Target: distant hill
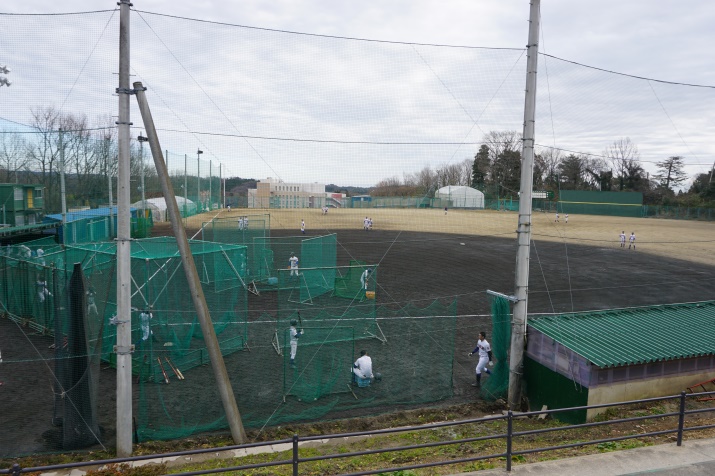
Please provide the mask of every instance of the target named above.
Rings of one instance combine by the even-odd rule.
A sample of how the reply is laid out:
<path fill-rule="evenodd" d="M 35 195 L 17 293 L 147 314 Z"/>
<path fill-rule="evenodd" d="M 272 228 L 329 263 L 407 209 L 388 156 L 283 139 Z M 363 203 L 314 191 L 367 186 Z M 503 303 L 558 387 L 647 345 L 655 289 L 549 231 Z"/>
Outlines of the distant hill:
<path fill-rule="evenodd" d="M 333 193 L 346 193 L 347 196 L 365 195 L 370 193 L 371 187 L 340 186 L 333 184 L 327 184 L 326 187 L 326 192 Z"/>

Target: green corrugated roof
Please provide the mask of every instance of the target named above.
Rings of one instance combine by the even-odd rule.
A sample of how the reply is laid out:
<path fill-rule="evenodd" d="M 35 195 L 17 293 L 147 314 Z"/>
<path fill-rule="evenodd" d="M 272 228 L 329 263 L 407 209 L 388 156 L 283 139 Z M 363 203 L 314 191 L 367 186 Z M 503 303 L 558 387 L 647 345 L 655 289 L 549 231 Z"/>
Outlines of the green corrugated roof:
<path fill-rule="evenodd" d="M 539 331 L 600 367 L 618 366 L 715 354 L 715 300 L 705 302 L 668 305 L 553 315 L 538 315 L 529 317 L 529 326 Z"/>

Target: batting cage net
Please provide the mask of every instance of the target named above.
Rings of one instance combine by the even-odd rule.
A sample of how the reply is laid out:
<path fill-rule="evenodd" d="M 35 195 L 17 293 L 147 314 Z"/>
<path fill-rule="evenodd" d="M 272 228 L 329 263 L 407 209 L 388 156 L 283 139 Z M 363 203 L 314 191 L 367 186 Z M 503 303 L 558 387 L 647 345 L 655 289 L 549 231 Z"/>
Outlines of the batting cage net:
<path fill-rule="evenodd" d="M 492 328 L 491 347 L 493 351 L 493 360 L 495 364 L 491 369 L 491 375 L 485 381 L 481 389 L 481 394 L 483 398 L 490 400 L 505 399 L 508 393 L 509 375 L 508 350 L 511 344 L 511 312 L 509 300 L 499 296 L 493 296 L 491 305 L 492 313 Z"/>

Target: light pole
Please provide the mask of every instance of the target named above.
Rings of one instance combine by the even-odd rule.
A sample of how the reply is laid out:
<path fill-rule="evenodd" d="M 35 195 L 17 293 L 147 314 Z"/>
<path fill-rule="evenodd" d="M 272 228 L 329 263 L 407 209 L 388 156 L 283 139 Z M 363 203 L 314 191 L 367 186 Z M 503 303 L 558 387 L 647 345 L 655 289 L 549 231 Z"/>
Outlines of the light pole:
<path fill-rule="evenodd" d="M 4 85 L 9 87 L 12 83 L 5 77 L 4 76 L 0 76 L 0 86 Z M 4 74 L 8 74 L 12 71 L 6 67 L 8 66 L 0 66 L 0 73 Z"/>
<path fill-rule="evenodd" d="M 200 155 L 203 154 L 203 150 L 197 149 L 197 201 L 198 207 L 203 208 L 201 207 L 200 190 Z"/>
<path fill-rule="evenodd" d="M 146 220 L 145 188 L 145 171 L 144 162 L 143 147 L 143 143 L 148 141 L 149 139 L 145 137 L 140 134 L 137 138 L 139 142 L 140 146 L 140 153 L 141 175 L 141 184 L 142 206 L 142 218 Z"/>

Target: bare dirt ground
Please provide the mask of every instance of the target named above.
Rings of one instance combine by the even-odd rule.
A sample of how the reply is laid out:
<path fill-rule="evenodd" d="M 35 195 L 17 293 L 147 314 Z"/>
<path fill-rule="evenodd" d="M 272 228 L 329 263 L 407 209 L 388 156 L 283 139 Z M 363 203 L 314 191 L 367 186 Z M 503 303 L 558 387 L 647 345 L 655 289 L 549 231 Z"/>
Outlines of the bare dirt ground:
<path fill-rule="evenodd" d="M 453 375 L 453 397 L 440 403 L 454 405 L 476 402 L 477 394 L 471 386 L 474 362 L 467 357 L 479 330 L 491 330 L 487 289 L 511 294 L 514 284 L 516 213 L 504 212 L 444 210 L 359 209 L 333 210 L 325 216 L 318 210 L 235 210 L 217 213 L 221 218 L 270 212 L 272 236 L 300 235 L 300 221 L 304 218 L 308 237 L 337 232 L 339 266 L 354 258 L 380 264 L 377 298 L 379 304 L 459 300 Z M 568 223 L 554 223 L 554 215 L 538 213 L 533 216 L 533 241 L 531 253 L 529 309 L 530 313 L 575 311 L 706 300 L 715 298 L 715 223 L 668 220 L 570 215 Z M 54 450 L 46 436 L 53 431 L 51 421 L 53 400 L 51 365 L 47 364 L 51 339 L 20 327 L 8 319 L 0 318 L 0 348 L 5 363 L 0 363 L 0 427 L 0 457 Z M 105 447 L 113 447 L 115 412 L 115 371 L 104 368 L 101 375 L 99 413 Z M 618 237 L 621 231 L 637 233 L 637 251 L 619 248 Z M 190 237 L 217 212 L 190 218 L 187 224 Z M 371 232 L 361 229 L 365 216 L 371 217 L 375 226 Z M 170 234 L 170 227 L 158 223 L 154 235 Z M 260 302 L 249 303 L 256 316 L 262 311 Z M 265 369 L 257 364 L 253 378 L 260 378 Z M 370 409 L 356 410 L 352 416 L 370 414 Z"/>

